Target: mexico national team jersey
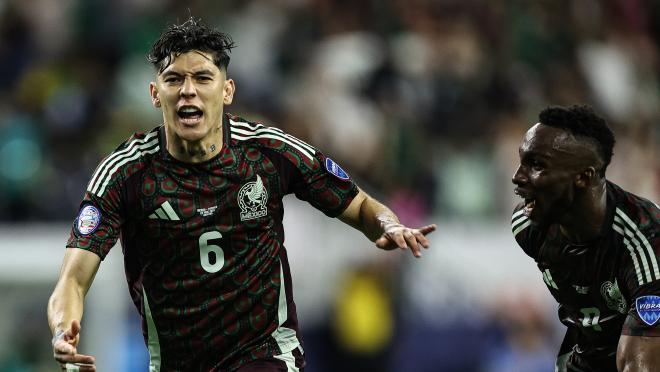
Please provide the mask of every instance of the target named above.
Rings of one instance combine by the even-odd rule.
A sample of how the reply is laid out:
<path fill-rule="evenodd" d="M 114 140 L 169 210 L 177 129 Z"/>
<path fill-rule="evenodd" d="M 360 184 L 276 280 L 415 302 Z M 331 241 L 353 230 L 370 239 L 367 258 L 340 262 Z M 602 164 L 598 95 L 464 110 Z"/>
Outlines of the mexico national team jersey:
<path fill-rule="evenodd" d="M 284 245 L 282 197 L 292 193 L 332 218 L 342 214 L 359 190 L 339 165 L 308 144 L 277 129 L 250 122 L 227 114 L 223 123 L 224 144 L 219 154 L 211 160 L 196 164 L 181 163 L 166 152 L 164 126 L 145 134 L 135 134 L 101 162 L 91 179 L 66 247 L 85 249 L 104 258 L 119 237 L 121 242 L 130 294 L 142 318 L 143 333 L 150 355 L 150 371 L 231 371 L 252 360 L 302 349 L 292 293 L 290 272 Z"/>
<path fill-rule="evenodd" d="M 659 227 L 660 211 L 657 205 L 623 190 L 615 184 L 607 182 L 607 214 L 604 226 L 598 238 L 588 244 L 577 246 L 572 244 L 560 233 L 558 225 L 542 227 L 533 225 L 529 219 L 522 214 L 523 203 L 517 206 L 512 216 L 512 229 L 516 240 L 526 253 L 535 260 L 546 285 L 559 304 L 558 314 L 561 321 L 568 329 L 558 357 L 558 370 L 595 371 L 616 371 L 615 358 L 620 334 L 633 335 L 660 336 L 660 232 Z"/>

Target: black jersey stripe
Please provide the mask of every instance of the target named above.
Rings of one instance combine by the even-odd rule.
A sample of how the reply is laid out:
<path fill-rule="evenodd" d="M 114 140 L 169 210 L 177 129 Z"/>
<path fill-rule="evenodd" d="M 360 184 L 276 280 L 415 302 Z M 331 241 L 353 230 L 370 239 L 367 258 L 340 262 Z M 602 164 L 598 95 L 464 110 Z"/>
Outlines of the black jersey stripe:
<path fill-rule="evenodd" d="M 93 190 L 98 187 L 98 184 L 105 174 L 108 168 L 111 167 L 111 163 L 117 159 L 130 155 L 135 152 L 137 147 L 142 146 L 146 143 L 150 143 L 157 140 L 157 138 L 153 138 L 158 135 L 157 130 L 140 139 L 136 139 L 132 141 L 123 149 L 111 154 L 104 160 L 101 163 L 97 168 L 90 181 L 87 188 L 87 191 L 93 192 Z"/>
<path fill-rule="evenodd" d="M 159 143 L 157 139 L 145 144 L 137 147 L 135 151 L 123 157 L 119 158 L 107 167 L 108 172 L 101 178 L 99 178 L 99 182 L 95 189 L 90 192 L 100 197 L 101 197 L 116 171 L 121 167 L 132 161 L 136 160 L 147 154 L 152 154 L 159 151 L 160 149 Z"/>
<path fill-rule="evenodd" d="M 313 154 L 317 151 L 315 148 L 304 141 L 285 132 L 278 128 L 273 127 L 269 127 L 262 124 L 252 124 L 245 122 L 240 122 L 229 119 L 232 125 L 232 129 L 239 129 L 248 130 L 256 134 L 266 132 L 270 132 L 276 134 L 282 135 L 288 139 L 297 143 L 301 146 L 305 148 Z"/>

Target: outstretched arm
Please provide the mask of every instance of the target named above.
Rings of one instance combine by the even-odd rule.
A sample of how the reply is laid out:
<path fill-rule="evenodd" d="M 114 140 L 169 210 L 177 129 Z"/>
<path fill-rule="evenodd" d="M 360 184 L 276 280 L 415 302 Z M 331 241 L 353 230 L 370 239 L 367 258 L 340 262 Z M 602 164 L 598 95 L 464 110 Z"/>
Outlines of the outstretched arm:
<path fill-rule="evenodd" d="M 404 226 L 400 223 L 398 218 L 390 209 L 367 194 L 361 189 L 346 209 L 339 217 L 340 220 L 359 230 L 371 240 L 375 242 L 377 247 L 386 250 L 391 250 L 396 248 L 409 249 L 417 257 L 421 256 L 421 247 L 428 248 L 429 242 L 426 236 L 437 228 L 435 224 L 425 226 L 417 229 Z"/>
<path fill-rule="evenodd" d="M 660 364 L 660 337 L 632 336 L 622 335 L 619 341 L 617 353 L 617 369 L 621 372 L 646 372 L 657 371 Z"/>
<path fill-rule="evenodd" d="M 84 298 L 91 285 L 100 263 L 100 258 L 96 254 L 80 249 L 66 249 L 59 279 L 51 296 L 48 303 L 48 320 L 53 336 L 52 340 L 54 357 L 59 363 L 63 370 L 72 368 L 81 371 L 95 371 L 95 359 L 91 356 L 78 354 L 77 347 L 79 341 L 80 323 L 83 313 L 83 304 Z"/>

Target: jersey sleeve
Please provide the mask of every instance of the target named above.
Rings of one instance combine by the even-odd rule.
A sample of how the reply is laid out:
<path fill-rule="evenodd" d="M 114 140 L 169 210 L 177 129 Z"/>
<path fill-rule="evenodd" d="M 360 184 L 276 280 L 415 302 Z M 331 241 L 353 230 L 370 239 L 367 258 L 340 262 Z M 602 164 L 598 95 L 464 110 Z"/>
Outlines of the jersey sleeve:
<path fill-rule="evenodd" d="M 524 203 L 520 203 L 514 209 L 511 220 L 511 228 L 514 238 L 519 246 L 521 247 L 526 254 L 533 258 L 535 258 L 533 253 L 531 241 L 531 222 L 528 217 L 523 214 Z"/>
<path fill-rule="evenodd" d="M 353 199 L 357 194 L 359 190 L 357 186 L 347 173 L 336 162 L 316 149 L 309 163 L 300 165 L 290 169 L 293 173 L 290 178 L 289 191 L 294 193 L 296 197 L 307 202 L 330 217 L 335 217 L 341 214 L 348 206 Z"/>
<path fill-rule="evenodd" d="M 622 273 L 629 295 L 628 301 L 629 305 L 628 315 L 622 330 L 622 334 L 637 336 L 651 336 L 660 337 L 660 246 L 659 209 L 655 206 L 635 220 L 618 208 L 616 211 L 613 227 L 615 231 L 621 235 L 624 247 Z"/>

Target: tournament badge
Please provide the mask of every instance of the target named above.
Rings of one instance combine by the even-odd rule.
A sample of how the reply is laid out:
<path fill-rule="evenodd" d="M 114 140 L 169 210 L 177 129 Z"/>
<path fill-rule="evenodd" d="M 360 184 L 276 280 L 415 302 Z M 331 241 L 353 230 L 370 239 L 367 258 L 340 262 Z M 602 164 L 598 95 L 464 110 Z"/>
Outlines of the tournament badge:
<path fill-rule="evenodd" d="M 84 236 L 93 233 L 98 227 L 100 225 L 101 217 L 100 211 L 94 206 L 88 204 L 83 207 L 80 212 L 76 220 L 76 227 L 79 233 Z"/>
<path fill-rule="evenodd" d="M 652 295 L 647 296 L 641 296 L 636 299 L 636 308 L 638 313 L 640 317 L 644 322 L 650 326 L 652 326 L 656 324 L 660 318 L 660 296 Z"/>
<path fill-rule="evenodd" d="M 349 177 L 347 173 L 335 162 L 331 159 L 326 157 L 325 162 L 325 166 L 328 172 L 343 180 L 349 180 Z"/>

